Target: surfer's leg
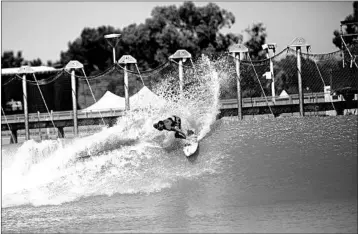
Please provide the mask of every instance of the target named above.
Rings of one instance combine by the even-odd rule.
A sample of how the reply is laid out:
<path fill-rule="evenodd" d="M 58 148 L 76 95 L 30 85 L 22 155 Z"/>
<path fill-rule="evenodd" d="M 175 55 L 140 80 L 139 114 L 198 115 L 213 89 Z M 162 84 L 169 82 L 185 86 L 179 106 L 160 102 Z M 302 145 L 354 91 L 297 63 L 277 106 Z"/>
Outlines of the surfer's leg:
<path fill-rule="evenodd" d="M 184 134 L 180 132 L 176 131 L 175 134 L 175 138 L 183 139 L 187 139 L 186 138 L 185 134 Z"/>

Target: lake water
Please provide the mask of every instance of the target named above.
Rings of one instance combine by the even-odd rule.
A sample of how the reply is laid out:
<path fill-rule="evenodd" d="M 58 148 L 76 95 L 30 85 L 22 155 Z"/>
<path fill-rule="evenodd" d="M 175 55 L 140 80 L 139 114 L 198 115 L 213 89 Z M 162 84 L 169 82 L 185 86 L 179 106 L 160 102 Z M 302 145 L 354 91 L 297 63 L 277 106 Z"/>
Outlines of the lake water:
<path fill-rule="evenodd" d="M 173 138 L 172 133 L 155 133 L 148 130 L 148 134 L 132 139 L 130 135 L 119 135 L 120 130 L 115 126 L 92 136 L 69 140 L 56 140 L 39 142 L 31 141 L 16 145 L 6 145 L 2 147 L 2 232 L 220 232 L 327 232 L 350 233 L 357 232 L 357 116 L 337 116 L 333 117 L 276 118 L 239 121 L 234 118 L 225 118 L 212 123 L 210 129 L 201 140 L 198 154 L 189 160 L 183 155 L 181 141 Z M 99 156 L 76 162 L 75 157 L 88 153 Z M 143 128 L 142 124 L 133 122 L 132 129 Z"/>

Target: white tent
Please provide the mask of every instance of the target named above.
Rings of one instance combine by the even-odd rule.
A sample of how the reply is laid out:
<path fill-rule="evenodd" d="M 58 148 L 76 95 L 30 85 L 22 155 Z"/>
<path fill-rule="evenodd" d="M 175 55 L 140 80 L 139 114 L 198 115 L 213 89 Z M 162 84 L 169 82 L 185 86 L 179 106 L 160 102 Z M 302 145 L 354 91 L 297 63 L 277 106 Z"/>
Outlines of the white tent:
<path fill-rule="evenodd" d="M 159 106 L 164 105 L 166 101 L 161 97 L 158 96 L 151 91 L 145 86 L 140 90 L 140 91 L 131 97 L 130 98 L 130 108 L 132 109 L 136 109 L 141 107 L 152 106 Z"/>
<path fill-rule="evenodd" d="M 107 110 L 114 109 L 125 109 L 125 98 L 118 96 L 109 91 L 105 91 L 107 92 L 101 97 L 102 98 L 92 105 L 82 110 L 82 111 L 86 112 L 93 111 Z"/>
<path fill-rule="evenodd" d="M 44 66 L 31 66 L 31 69 L 36 73 L 48 72 L 52 72 L 59 71 L 59 69 L 56 69 L 52 67 Z M 20 67 L 16 67 L 14 68 L 5 68 L 1 69 L 1 74 L 4 75 L 18 74 Z"/>
<path fill-rule="evenodd" d="M 155 106 L 159 106 L 164 105 L 166 101 L 162 98 L 158 96 L 151 91 L 145 86 L 141 90 L 129 98 L 130 105 L 130 109 L 137 109 L 142 107 Z M 84 112 L 97 111 L 115 109 L 120 109 L 125 110 L 125 98 L 116 95 L 109 91 L 105 91 L 107 92 L 97 102 L 90 106 L 82 110 Z"/>
<path fill-rule="evenodd" d="M 289 96 L 285 90 L 283 90 L 279 96 L 280 97 L 289 97 Z"/>

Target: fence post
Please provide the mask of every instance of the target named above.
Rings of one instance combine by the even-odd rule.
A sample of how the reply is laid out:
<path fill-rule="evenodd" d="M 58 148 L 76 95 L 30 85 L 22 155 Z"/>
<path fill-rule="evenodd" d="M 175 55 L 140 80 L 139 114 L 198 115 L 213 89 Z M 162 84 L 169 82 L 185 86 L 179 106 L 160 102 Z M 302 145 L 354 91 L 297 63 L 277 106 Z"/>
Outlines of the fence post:
<path fill-rule="evenodd" d="M 64 127 L 57 127 L 58 131 L 58 138 L 64 138 Z"/>

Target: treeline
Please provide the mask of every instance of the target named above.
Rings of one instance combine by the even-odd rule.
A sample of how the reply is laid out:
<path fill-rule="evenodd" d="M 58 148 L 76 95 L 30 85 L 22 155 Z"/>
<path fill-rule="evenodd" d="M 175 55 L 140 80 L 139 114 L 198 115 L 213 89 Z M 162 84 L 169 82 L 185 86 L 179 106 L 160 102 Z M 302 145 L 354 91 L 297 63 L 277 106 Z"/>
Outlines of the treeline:
<path fill-rule="evenodd" d="M 128 54 L 137 59 L 139 69 L 143 71 L 155 68 L 168 61 L 168 57 L 180 49 L 184 49 L 190 52 L 195 59 L 204 54 L 213 56 L 227 52 L 229 45 L 236 43 L 244 43 L 249 49 L 251 60 L 265 59 L 265 53 L 262 49 L 262 45 L 266 43 L 267 33 L 263 23 L 257 23 L 244 30 L 249 36 L 247 41 L 243 41 L 243 35 L 231 33 L 223 34 L 222 29 L 231 27 L 236 20 L 233 14 L 213 3 L 200 7 L 196 6 L 193 2 L 185 2 L 180 6 L 158 6 L 153 9 L 150 17 L 140 24 L 132 24 L 120 29 L 110 26 L 103 26 L 96 28 L 84 28 L 77 39 L 72 42 L 68 42 L 68 50 L 60 52 L 60 59 L 54 62 L 48 61 L 46 65 L 62 68 L 71 60 L 78 60 L 84 65 L 87 75 L 95 75 L 102 72 L 113 64 L 112 49 L 105 40 L 104 35 L 114 33 L 121 34 L 120 40 L 116 48 L 117 61 L 123 54 Z M 294 93 L 297 85 L 296 76 L 297 75 L 295 58 L 288 55 L 285 59 L 275 64 L 276 87 L 279 92 L 284 89 Z M 12 51 L 2 53 L 2 68 L 13 67 L 18 67 L 25 64 L 35 66 L 43 64 L 41 60 L 26 61 L 19 52 L 15 55 Z M 243 84 L 244 96 L 261 96 L 262 92 L 256 79 L 252 77 L 253 73 L 247 72 L 249 78 L 244 79 Z M 114 89 L 119 80 L 114 79 L 102 84 L 102 89 Z M 270 82 L 261 77 L 265 71 L 261 71 L 259 75 L 263 83 L 263 89 L 270 95 Z M 353 2 L 353 15 L 346 16 L 346 20 L 352 20 L 357 19 L 357 2 Z M 338 48 L 342 48 L 342 44 L 335 30 L 333 42 Z M 228 97 L 236 88 L 234 81 L 226 92 Z M 357 27 L 350 26 L 345 29 L 347 33 L 358 32 Z M 349 37 L 347 41 L 348 46 L 355 42 Z M 311 62 L 306 62 L 315 68 L 315 64 Z M 317 72 L 311 69 L 313 74 L 317 77 Z M 87 92 L 83 89 L 82 94 L 87 96 Z M 313 82 L 317 82 L 315 78 Z"/>

